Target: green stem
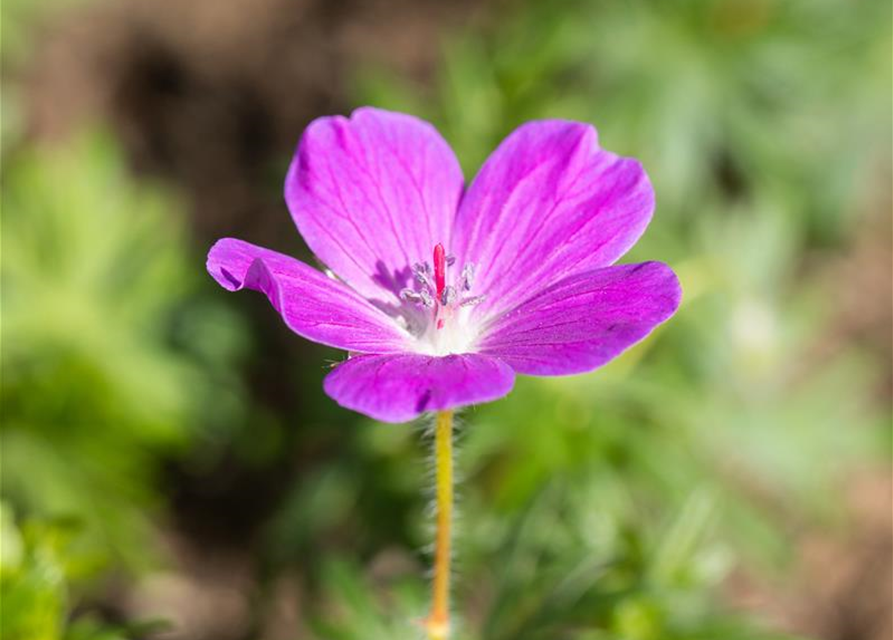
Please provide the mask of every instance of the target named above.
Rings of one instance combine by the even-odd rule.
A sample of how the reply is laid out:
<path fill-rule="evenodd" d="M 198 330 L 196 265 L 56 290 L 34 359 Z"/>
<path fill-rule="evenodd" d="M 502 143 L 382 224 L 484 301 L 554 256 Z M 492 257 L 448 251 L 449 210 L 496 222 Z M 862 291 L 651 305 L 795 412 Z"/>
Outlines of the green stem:
<path fill-rule="evenodd" d="M 442 411 L 437 413 L 435 427 L 436 514 L 436 530 L 431 612 L 425 622 L 429 640 L 447 640 L 450 634 L 449 605 L 451 549 L 451 536 L 453 509 L 453 453 L 452 449 L 453 429 L 453 411 Z"/>

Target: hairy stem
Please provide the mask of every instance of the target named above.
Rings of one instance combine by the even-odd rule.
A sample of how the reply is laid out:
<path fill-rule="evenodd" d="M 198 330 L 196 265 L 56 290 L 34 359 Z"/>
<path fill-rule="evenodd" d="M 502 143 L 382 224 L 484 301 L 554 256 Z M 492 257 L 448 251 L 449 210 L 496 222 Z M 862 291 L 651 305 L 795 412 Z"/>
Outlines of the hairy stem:
<path fill-rule="evenodd" d="M 432 609 L 426 623 L 429 640 L 446 640 L 450 634 L 449 611 L 449 602 L 452 516 L 453 512 L 453 411 L 441 411 L 436 414 L 435 433 L 436 505 L 436 529 L 433 580 Z"/>

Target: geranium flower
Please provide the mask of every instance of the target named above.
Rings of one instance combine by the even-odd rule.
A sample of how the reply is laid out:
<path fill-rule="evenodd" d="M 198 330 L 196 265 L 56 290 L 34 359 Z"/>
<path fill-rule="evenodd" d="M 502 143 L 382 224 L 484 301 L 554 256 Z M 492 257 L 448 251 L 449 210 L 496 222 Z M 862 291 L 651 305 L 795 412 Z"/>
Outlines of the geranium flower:
<path fill-rule="evenodd" d="M 593 126 L 561 120 L 535 121 L 521 126 L 498 147 L 466 190 L 458 161 L 433 126 L 412 116 L 363 107 L 347 118 L 339 116 L 317 118 L 305 131 L 286 177 L 285 200 L 302 237 L 327 270 L 321 271 L 291 257 L 235 239 L 222 239 L 212 247 L 206 264 L 211 275 L 227 290 L 250 288 L 264 293 L 292 331 L 308 339 L 347 351 L 350 356 L 325 378 L 324 390 L 341 405 L 385 422 L 407 422 L 423 412 L 445 410 L 494 400 L 509 394 L 516 374 L 548 376 L 584 373 L 603 365 L 648 334 L 676 311 L 682 293 L 673 271 L 661 262 L 613 265 L 637 240 L 650 221 L 654 205 L 653 189 L 639 162 L 601 150 Z"/>

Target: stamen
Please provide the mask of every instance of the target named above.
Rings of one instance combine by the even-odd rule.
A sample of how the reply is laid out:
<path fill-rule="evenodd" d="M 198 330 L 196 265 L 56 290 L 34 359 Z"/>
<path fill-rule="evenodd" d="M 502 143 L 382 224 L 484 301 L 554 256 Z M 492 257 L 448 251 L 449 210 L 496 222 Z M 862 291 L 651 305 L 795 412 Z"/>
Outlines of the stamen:
<path fill-rule="evenodd" d="M 420 303 L 422 299 L 420 294 L 412 289 L 408 288 L 405 288 L 401 290 L 399 295 L 402 300 Z"/>
<path fill-rule="evenodd" d="M 403 288 L 399 295 L 402 300 L 411 302 L 424 307 L 429 308 L 434 306 L 434 302 L 427 288 L 419 291 L 415 291 L 409 288 Z"/>
<path fill-rule="evenodd" d="M 414 330 L 425 349 L 437 354 L 461 352 L 474 342 L 473 330 L 468 327 L 469 315 L 459 309 L 474 306 L 484 301 L 484 295 L 470 295 L 476 275 L 475 265 L 471 263 L 462 264 L 462 270 L 447 277 L 447 268 L 457 264 L 456 256 L 447 254 L 443 243 L 437 243 L 434 248 L 431 262 L 418 262 L 411 265 L 411 272 L 415 282 L 399 291 L 399 297 L 404 301 L 426 310 L 422 318 L 408 314 L 403 321 Z"/>
<path fill-rule="evenodd" d="M 414 276 L 421 286 L 431 288 L 432 286 L 430 277 L 431 273 L 431 266 L 427 263 L 417 263 L 412 266 L 412 271 Z"/>
<path fill-rule="evenodd" d="M 470 291 L 473 284 L 475 273 L 475 267 L 473 263 L 466 263 L 463 267 L 460 277 L 461 284 L 463 291 Z"/>
<path fill-rule="evenodd" d="M 455 289 L 452 285 L 448 285 L 444 287 L 444 288 L 442 293 L 440 297 L 441 304 L 444 306 L 449 306 L 457 299 L 457 294 Z"/>
<path fill-rule="evenodd" d="M 442 244 L 438 243 L 435 247 L 433 252 L 434 278 L 436 287 L 435 289 L 438 299 L 440 298 L 444 290 L 445 284 L 445 275 L 446 261 L 445 250 Z"/>
<path fill-rule="evenodd" d="M 417 341 L 419 353 L 438 355 L 465 353 L 474 348 L 477 340 L 477 325 L 480 319 L 466 309 L 484 302 L 484 295 L 472 295 L 476 273 L 475 264 L 461 262 L 456 256 L 447 254 L 443 243 L 437 243 L 433 248 L 431 260 L 414 263 L 410 266 L 411 278 L 406 287 L 399 291 L 399 297 L 406 306 L 398 319 Z M 452 265 L 454 270 L 447 272 Z"/>
<path fill-rule="evenodd" d="M 422 305 L 427 308 L 433 307 L 435 303 L 428 289 L 422 289 L 419 293 L 421 300 Z"/>

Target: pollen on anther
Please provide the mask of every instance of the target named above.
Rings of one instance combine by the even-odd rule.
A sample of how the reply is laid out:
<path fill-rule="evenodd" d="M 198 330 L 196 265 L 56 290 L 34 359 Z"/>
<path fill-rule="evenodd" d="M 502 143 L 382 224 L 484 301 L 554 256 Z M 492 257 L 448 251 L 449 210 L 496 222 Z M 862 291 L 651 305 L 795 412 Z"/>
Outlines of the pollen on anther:
<path fill-rule="evenodd" d="M 473 285 L 475 273 L 475 268 L 473 263 L 466 263 L 463 267 L 460 277 L 462 289 L 466 291 L 470 291 Z"/>
<path fill-rule="evenodd" d="M 430 265 L 427 263 L 417 263 L 412 266 L 413 274 L 417 282 L 424 287 L 430 287 L 431 285 L 430 279 L 431 269 Z"/>
<path fill-rule="evenodd" d="M 421 301 L 421 295 L 413 290 L 409 288 L 404 288 L 399 292 L 399 297 L 404 300 L 416 302 Z"/>
<path fill-rule="evenodd" d="M 440 297 L 440 301 L 443 306 L 451 306 L 457 297 L 456 291 L 454 286 L 446 285 L 443 290 Z"/>
<path fill-rule="evenodd" d="M 460 306 L 464 307 L 468 307 L 475 306 L 483 302 L 485 298 L 483 294 L 462 299 L 460 302 Z"/>

